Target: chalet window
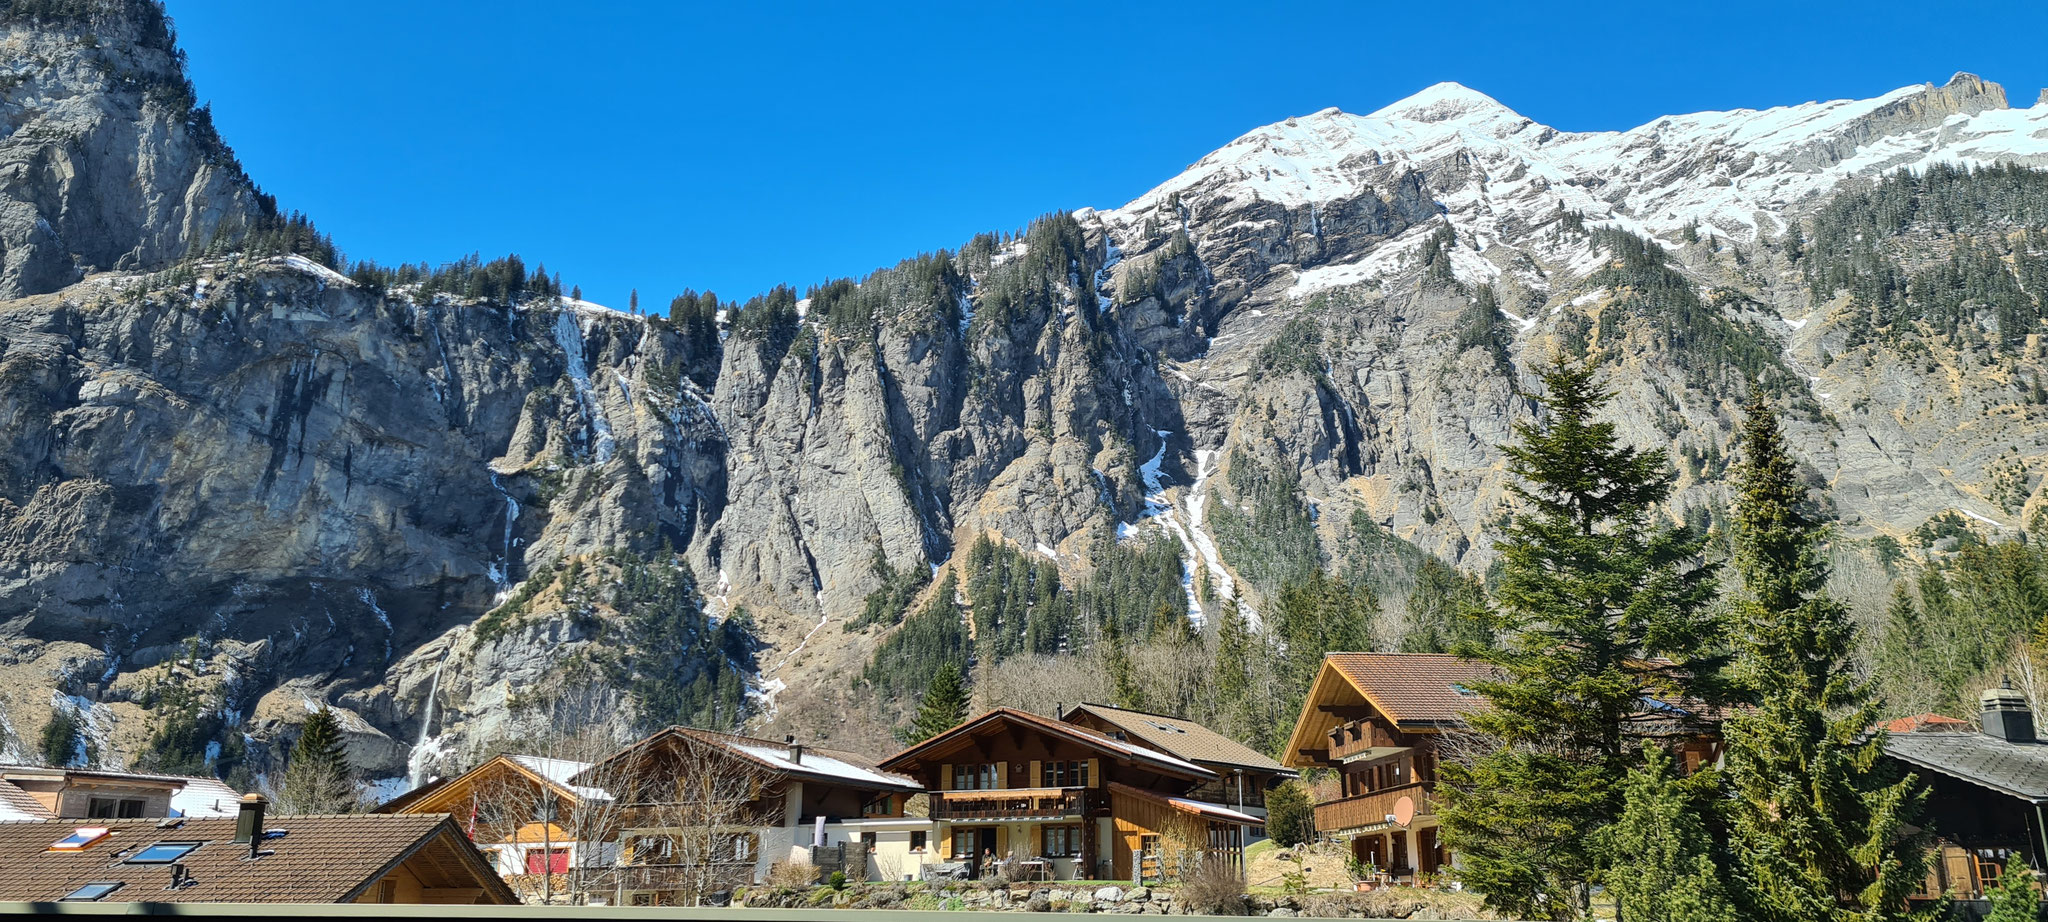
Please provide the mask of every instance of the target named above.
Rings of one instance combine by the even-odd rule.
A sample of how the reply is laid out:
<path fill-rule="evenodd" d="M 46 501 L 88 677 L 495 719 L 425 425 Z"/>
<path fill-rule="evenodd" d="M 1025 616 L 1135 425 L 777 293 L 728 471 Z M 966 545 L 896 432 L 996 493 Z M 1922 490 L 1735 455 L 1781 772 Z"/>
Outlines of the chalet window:
<path fill-rule="evenodd" d="M 910 851 L 920 853 L 926 851 L 928 839 L 927 840 L 928 833 L 924 831 L 912 831 L 910 834 Z"/>
<path fill-rule="evenodd" d="M 1082 828 L 1077 825 L 1059 825 L 1044 827 L 1044 851 L 1046 857 L 1075 857 L 1081 853 L 1082 837 Z"/>
<path fill-rule="evenodd" d="M 1086 787 L 1088 783 L 1088 762 L 1084 760 L 1046 762 L 1043 769 L 1044 785 L 1050 787 Z"/>
<path fill-rule="evenodd" d="M 997 766 L 991 762 L 980 764 L 957 764 L 953 766 L 953 790 L 991 790 L 997 788 Z"/>
<path fill-rule="evenodd" d="M 877 834 L 873 832 L 864 832 L 859 835 L 863 851 L 870 853 L 874 852 L 877 841 Z"/>
<path fill-rule="evenodd" d="M 146 801 L 142 799 L 126 798 L 91 797 L 88 804 L 88 818 L 140 818 L 145 814 Z"/>
<path fill-rule="evenodd" d="M 532 821 L 539 823 L 550 823 L 557 822 L 561 817 L 560 804 L 553 798 L 548 798 L 537 804 Z"/>
<path fill-rule="evenodd" d="M 863 815 L 870 816 L 886 816 L 892 814 L 893 800 L 893 795 L 884 795 L 863 805 Z"/>
<path fill-rule="evenodd" d="M 673 840 L 666 836 L 642 836 L 635 839 L 632 846 L 632 863 L 642 865 L 668 861 L 672 858 L 674 850 Z"/>
<path fill-rule="evenodd" d="M 714 854 L 728 855 L 731 861 L 744 863 L 753 861 L 757 852 L 757 843 L 755 833 L 741 833 L 724 836 L 714 851 Z"/>
<path fill-rule="evenodd" d="M 964 860 L 976 857 L 978 840 L 977 829 L 957 829 L 953 831 L 952 842 L 952 858 L 958 860 Z"/>

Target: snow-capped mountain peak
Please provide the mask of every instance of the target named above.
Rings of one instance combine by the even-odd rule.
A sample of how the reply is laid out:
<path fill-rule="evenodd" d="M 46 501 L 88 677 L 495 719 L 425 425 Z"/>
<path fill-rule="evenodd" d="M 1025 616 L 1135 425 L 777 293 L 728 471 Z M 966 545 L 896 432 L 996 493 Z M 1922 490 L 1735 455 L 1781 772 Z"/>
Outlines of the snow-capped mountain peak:
<path fill-rule="evenodd" d="M 1438 83 L 1370 114 L 1365 118 L 1388 123 L 1404 121 L 1431 124 L 1451 122 L 1496 121 L 1502 118 L 1519 119 L 1519 115 L 1490 96 L 1455 82 Z"/>
<path fill-rule="evenodd" d="M 1626 131 L 1562 132 L 1522 116 L 1491 97 L 1457 83 L 1441 82 L 1362 117 L 1331 108 L 1257 128 L 1204 157 L 1181 174 L 1102 218 L 1115 227 L 1149 219 L 1212 226 L 1279 221 L 1319 241 L 1274 258 L 1294 264 L 1302 277 L 1296 291 L 1357 281 L 1399 268 L 1398 252 L 1420 253 L 1421 238 L 1410 234 L 1401 247 L 1382 247 L 1363 239 L 1335 245 L 1323 238 L 1349 215 L 1412 211 L 1428 202 L 1476 249 L 1525 242 L 1564 211 L 1647 236 L 1669 235 L 1686 228 L 1743 241 L 1783 231 L 1785 217 L 1798 215 L 1845 182 L 1941 163 L 1981 166 L 1997 163 L 2048 166 L 2048 102 L 2026 109 L 2008 108 L 2003 88 L 1963 72 L 1945 83 L 1907 86 L 1876 97 L 1666 116 Z M 1498 272 L 1471 257 L 1460 258 L 1478 277 Z M 1585 258 L 1560 252 L 1540 255 L 1576 262 Z M 1415 202 L 1417 179 L 1426 202 Z"/>

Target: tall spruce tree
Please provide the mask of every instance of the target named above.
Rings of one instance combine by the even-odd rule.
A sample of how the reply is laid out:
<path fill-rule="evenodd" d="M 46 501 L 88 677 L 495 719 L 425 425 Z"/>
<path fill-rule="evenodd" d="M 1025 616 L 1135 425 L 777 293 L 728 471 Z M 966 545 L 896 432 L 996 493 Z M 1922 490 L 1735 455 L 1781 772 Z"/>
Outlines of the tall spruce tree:
<path fill-rule="evenodd" d="M 1676 478 L 1663 454 L 1620 445 L 1613 425 L 1594 418 L 1608 398 L 1590 366 L 1560 360 L 1544 374 L 1546 423 L 1517 425 L 1518 444 L 1505 446 L 1519 506 L 1496 545 L 1502 560 L 1493 646 L 1465 645 L 1458 651 L 1491 664 L 1499 678 L 1472 686 L 1490 705 L 1473 713 L 1470 725 L 1486 752 L 1446 764 L 1441 815 L 1447 842 L 1465 858 L 1460 875 L 1498 912 L 1535 918 L 1577 919 L 1612 860 L 1605 843 L 1623 806 L 1622 781 L 1641 758 L 1641 744 L 1691 730 L 1695 710 L 1671 704 L 1720 698 L 1717 680 L 1726 658 L 1716 652 L 1718 623 L 1711 613 L 1717 574 L 1699 558 L 1704 537 L 1656 517 Z"/>
<path fill-rule="evenodd" d="M 1618 857 L 1608 890 L 1615 898 L 1618 916 L 1624 922 L 1721 922 L 1738 918 L 1717 854 L 1714 834 L 1702 817 L 1711 813 L 1712 775 L 1678 776 L 1670 754 L 1660 747 L 1647 747 L 1643 764 L 1631 772 L 1625 785 L 1623 813 L 1616 825 L 1613 846 Z"/>
<path fill-rule="evenodd" d="M 969 702 L 961 671 L 957 665 L 947 662 L 934 672 L 911 724 L 899 735 L 906 745 L 920 743 L 957 725 L 967 717 Z"/>
<path fill-rule="evenodd" d="M 279 812 L 285 814 L 338 813 L 351 809 L 356 803 L 355 774 L 347 755 L 339 721 L 330 709 L 324 705 L 301 725 L 299 736 L 289 754 L 281 786 L 275 793 Z"/>
<path fill-rule="evenodd" d="M 1727 724 L 1727 757 L 1734 856 L 1743 882 L 1744 917 L 1765 922 L 1867 922 L 1908 918 L 1906 898 L 1923 881 L 1923 849 L 1913 830 L 1925 794 L 1914 777 L 1901 778 L 1881 761 L 1884 736 L 1867 732 L 1879 715 L 1873 688 L 1852 673 L 1855 628 L 1846 606 L 1827 596 L 1822 524 L 1815 515 L 1772 410 L 1760 398 L 1748 408 L 1737 475 L 1739 494 L 1733 518 L 1734 566 L 1744 583 L 1735 603 L 1743 643 L 1735 672 L 1750 707 L 1735 712 Z"/>

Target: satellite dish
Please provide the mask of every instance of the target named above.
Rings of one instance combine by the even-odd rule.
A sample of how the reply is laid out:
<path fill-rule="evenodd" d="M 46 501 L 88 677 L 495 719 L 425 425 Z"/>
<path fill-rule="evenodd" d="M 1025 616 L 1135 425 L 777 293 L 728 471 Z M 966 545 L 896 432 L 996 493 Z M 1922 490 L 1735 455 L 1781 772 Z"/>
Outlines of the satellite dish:
<path fill-rule="evenodd" d="M 1398 799 L 1394 806 L 1393 819 L 1395 824 L 1405 828 L 1411 824 L 1415 816 L 1416 807 L 1412 797 L 1404 795 Z"/>

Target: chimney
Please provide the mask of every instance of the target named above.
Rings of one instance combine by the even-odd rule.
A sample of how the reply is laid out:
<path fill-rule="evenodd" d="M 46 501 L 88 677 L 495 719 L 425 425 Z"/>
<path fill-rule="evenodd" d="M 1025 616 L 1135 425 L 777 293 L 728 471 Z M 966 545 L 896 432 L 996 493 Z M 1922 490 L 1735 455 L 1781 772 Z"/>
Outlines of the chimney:
<path fill-rule="evenodd" d="M 785 742 L 788 748 L 788 758 L 792 763 L 801 764 L 804 748 L 802 745 L 797 743 L 794 734 L 785 736 Z"/>
<path fill-rule="evenodd" d="M 2014 743 L 2031 743 L 2036 741 L 2033 716 L 2024 696 L 2012 688 L 2009 679 L 1998 688 L 1988 690 L 1981 695 L 1982 711 L 1982 729 L 1985 734 Z"/>
<path fill-rule="evenodd" d="M 244 796 L 239 802 L 234 843 L 249 845 L 249 858 L 257 857 L 259 848 L 264 837 L 264 818 L 267 805 L 267 801 L 260 793 L 251 793 Z"/>
<path fill-rule="evenodd" d="M 1056 702 L 1056 711 L 1055 716 L 1056 720 L 1064 720 L 1065 710 L 1063 702 Z"/>

